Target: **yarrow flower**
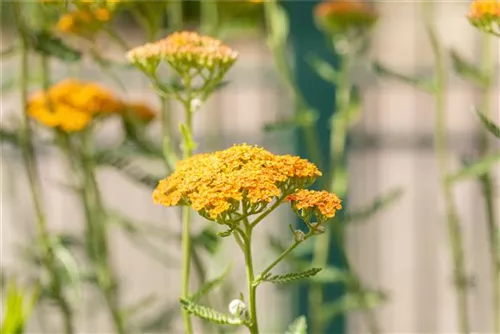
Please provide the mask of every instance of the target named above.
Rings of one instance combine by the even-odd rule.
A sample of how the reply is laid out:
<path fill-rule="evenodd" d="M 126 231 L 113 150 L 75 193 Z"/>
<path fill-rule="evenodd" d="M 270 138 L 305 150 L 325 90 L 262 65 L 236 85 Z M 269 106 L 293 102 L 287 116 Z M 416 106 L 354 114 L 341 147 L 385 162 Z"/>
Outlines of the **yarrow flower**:
<path fill-rule="evenodd" d="M 219 40 L 208 36 L 202 36 L 195 32 L 182 31 L 173 33 L 165 38 L 154 43 L 150 43 L 134 48 L 127 53 L 127 58 L 147 74 L 154 77 L 160 62 L 165 61 L 184 79 L 193 80 L 198 77 L 203 81 L 205 85 L 213 85 L 218 83 L 235 62 L 237 58 L 237 52 L 233 50 Z"/>
<path fill-rule="evenodd" d="M 372 6 L 367 1 L 359 0 L 331 0 L 320 3 L 315 7 L 314 14 L 317 21 L 322 28 L 333 35 L 349 35 L 347 36 L 358 35 L 364 32 L 374 25 L 378 18 L 378 15 Z"/>
<path fill-rule="evenodd" d="M 469 21 L 476 27 L 481 30 L 495 35 L 500 37 L 500 0 L 476 0 L 471 3 L 470 7 L 470 11 L 468 17 Z"/>
<path fill-rule="evenodd" d="M 287 155 L 275 155 L 260 147 L 241 144 L 216 153 L 199 154 L 181 161 L 177 164 L 175 172 L 165 179 L 160 181 L 153 193 L 153 202 L 167 206 L 188 205 L 208 219 L 216 221 L 222 224 L 227 224 L 231 222 L 231 214 L 240 214 L 245 215 L 256 214 L 263 211 L 272 201 L 283 197 L 311 184 L 321 173 L 313 163 L 299 157 Z"/>
<path fill-rule="evenodd" d="M 29 115 L 34 119 L 49 127 L 59 128 L 64 131 L 69 132 L 79 131 L 86 127 L 96 115 L 101 114 L 118 113 L 123 110 L 123 103 L 110 92 L 99 86 L 93 83 L 86 82 L 73 79 L 66 79 L 54 85 L 47 91 L 43 91 L 36 93 L 29 99 L 27 107 Z"/>
<path fill-rule="evenodd" d="M 309 222 L 311 217 L 315 215 L 318 221 L 321 222 L 334 217 L 337 211 L 342 209 L 341 201 L 335 194 L 325 191 L 318 191 L 302 189 L 293 194 L 289 195 L 285 200 L 291 203 L 293 210 L 297 212 L 302 217 Z"/>

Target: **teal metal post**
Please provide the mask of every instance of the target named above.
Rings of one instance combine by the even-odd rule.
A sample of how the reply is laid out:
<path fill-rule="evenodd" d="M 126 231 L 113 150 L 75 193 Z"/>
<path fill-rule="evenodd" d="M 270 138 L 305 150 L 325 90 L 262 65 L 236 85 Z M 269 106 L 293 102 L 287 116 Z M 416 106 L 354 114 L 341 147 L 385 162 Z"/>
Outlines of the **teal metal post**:
<path fill-rule="evenodd" d="M 307 57 L 314 54 L 332 63 L 336 62 L 337 58 L 327 46 L 325 36 L 315 27 L 313 16 L 313 8 L 320 1 L 294 0 L 284 0 L 282 3 L 290 18 L 290 41 L 294 51 L 295 77 L 301 91 L 308 104 L 319 112 L 319 117 L 316 127 L 324 163 L 328 163 L 330 159 L 330 119 L 334 111 L 335 97 L 335 91 L 333 86 L 319 77 L 307 62 Z M 328 326 L 326 333 L 310 333 L 313 334 L 342 334 L 346 332 L 345 320 L 343 316 L 336 319 Z M 298 305 L 299 305 L 298 313 L 308 315 L 308 287 L 300 288 Z M 342 296 L 344 290 L 339 286 L 331 285 L 325 288 L 325 301 L 332 301 Z M 330 251 L 330 266 L 344 267 L 341 257 L 334 244 Z M 304 134 L 298 131 L 297 136 L 297 144 L 300 155 L 309 158 L 305 145 Z M 330 169 L 328 164 L 322 168 Z"/>

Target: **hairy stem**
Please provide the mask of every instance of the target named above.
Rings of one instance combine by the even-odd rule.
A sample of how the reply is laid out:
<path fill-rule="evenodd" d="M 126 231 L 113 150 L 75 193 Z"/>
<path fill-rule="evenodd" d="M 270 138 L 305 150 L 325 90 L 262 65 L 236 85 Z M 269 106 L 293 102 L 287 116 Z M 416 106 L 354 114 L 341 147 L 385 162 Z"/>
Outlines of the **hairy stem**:
<path fill-rule="evenodd" d="M 463 244 L 463 238 L 459 218 L 453 196 L 452 188 L 446 181 L 446 176 L 448 172 L 449 149 L 447 139 L 446 116 L 446 100 L 447 78 L 445 59 L 443 47 L 439 40 L 432 21 L 432 9 L 433 3 L 424 1 L 423 6 L 425 23 L 427 34 L 431 44 L 435 62 L 435 135 L 436 153 L 437 157 L 442 190 L 444 198 L 447 225 L 453 262 L 454 283 L 456 288 L 457 300 L 456 307 L 457 311 L 458 325 L 460 333 L 470 333 L 468 314 L 468 289 L 465 254 Z"/>

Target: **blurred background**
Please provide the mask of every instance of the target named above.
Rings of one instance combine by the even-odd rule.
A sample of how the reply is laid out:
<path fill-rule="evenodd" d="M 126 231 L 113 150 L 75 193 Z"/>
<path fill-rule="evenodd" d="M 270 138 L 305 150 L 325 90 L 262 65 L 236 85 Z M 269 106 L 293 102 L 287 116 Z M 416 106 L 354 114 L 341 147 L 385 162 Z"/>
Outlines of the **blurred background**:
<path fill-rule="evenodd" d="M 348 227 L 348 249 L 363 279 L 371 285 L 386 291 L 389 298 L 376 312 L 385 333 L 456 333 L 455 299 L 446 227 L 444 223 L 433 142 L 433 102 L 430 96 L 402 83 L 379 78 L 368 68 L 358 68 L 356 78 L 363 99 L 362 116 L 351 133 L 349 145 L 349 208 L 359 208 L 369 204 L 379 194 L 395 188 L 404 188 L 402 199 L 366 222 Z M 228 75 L 229 85 L 215 94 L 195 117 L 195 138 L 200 152 L 226 148 L 235 143 L 257 144 L 277 153 L 305 154 L 301 148 L 301 136 L 293 129 L 268 131 L 265 126 L 291 117 L 294 111 L 290 93 L 277 73 L 273 58 L 268 49 L 260 4 L 247 1 L 222 1 L 218 15 L 221 28 L 217 36 L 240 53 L 239 59 Z M 131 230 L 115 228 L 112 237 L 112 255 L 120 280 L 124 303 L 130 305 L 147 299 L 149 310 L 138 317 L 152 325 L 148 332 L 181 333 L 180 323 L 154 327 L 155 316 L 161 319 L 176 301 L 180 292 L 179 269 L 180 247 L 176 241 L 156 234 L 146 238 L 137 238 Z M 420 4 L 416 2 L 379 1 L 374 3 L 381 17 L 374 31 L 369 58 L 382 61 L 400 72 L 426 74 L 432 71 L 433 59 L 421 20 Z M 19 152 L 4 142 L 1 146 L 1 266 L 4 274 L 27 275 L 30 267 L 25 259 L 34 236 L 33 214 Z M 488 333 L 492 327 L 490 300 L 492 292 L 482 197 L 476 182 L 468 181 L 457 185 L 455 196 L 462 219 L 469 273 L 473 276 L 470 310 L 473 332 Z M 290 56 L 294 61 L 296 78 L 306 97 L 324 116 L 333 112 L 334 88 L 320 78 L 303 62 L 307 50 L 325 54 L 324 37 L 314 27 L 312 16 L 313 1 L 283 1 L 290 16 Z M 167 234 L 180 232 L 179 212 L 152 204 L 150 189 L 132 181 L 115 169 L 103 167 L 99 170 L 98 179 L 106 206 L 137 221 L 154 224 Z M 82 233 L 82 219 L 77 201 L 64 185 L 64 165 L 56 149 L 38 151 L 44 201 L 51 230 L 75 236 Z M 449 89 L 447 93 L 448 131 L 452 153 L 451 168 L 459 168 L 463 159 L 477 155 L 477 141 L 480 125 L 471 110 L 478 99 L 478 91 L 450 72 Z M 121 86 L 91 61 L 86 59 L 78 71 L 54 60 L 52 64 L 53 81 L 71 76 L 99 82 L 121 96 L 134 97 L 158 108 L 158 100 L 146 77 L 132 67 L 112 68 L 112 72 L 125 86 Z M 470 61 L 479 60 L 481 35 L 466 22 L 468 1 L 436 2 L 436 25 L 447 48 L 453 48 Z M 265 286 L 258 292 L 264 333 L 278 333 L 301 309 L 301 300 L 291 290 Z M 1 127 L 13 127 L 20 113 L 19 94 L 16 85 L 19 60 L 15 57 L 1 57 Z M 257 231 L 255 253 L 258 269 L 269 261 L 269 234 L 286 240 L 285 231 L 293 217 L 288 210 L 281 210 Z M 231 240 L 224 242 L 209 260 L 207 278 L 218 276 L 230 262 L 234 264 L 230 278 L 233 283 L 244 279 L 243 260 Z M 81 291 L 83 298 L 78 311 L 79 332 L 102 333 L 111 331 L 106 312 L 98 312 L 90 293 L 83 287 Z M 123 13 L 114 21 L 119 33 L 130 47 L 143 44 L 147 39 L 130 13 Z M 9 2 L 2 2 L 1 50 L 7 50 L 18 37 L 10 17 Z M 51 317 L 51 305 L 36 310 L 28 329 L 28 333 L 39 333 L 58 317 Z M 123 136 L 119 125 L 110 122 L 99 130 L 97 142 L 103 146 L 111 146 Z M 198 1 L 185 1 L 184 28 L 198 29 L 201 21 Z M 102 35 L 95 41 L 108 59 L 125 64 L 123 52 Z M 344 330 L 351 333 L 365 332 L 357 313 L 346 315 Z M 240 293 L 238 289 L 227 295 L 221 294 L 217 305 L 222 309 Z M 178 105 L 172 102 L 171 109 L 173 127 L 183 119 Z M 493 118 L 499 122 L 499 89 L 495 85 Z M 160 136 L 159 125 L 157 121 L 148 129 L 151 139 Z M 136 162 L 153 173 L 159 168 L 146 160 Z M 37 89 L 37 67 L 33 66 L 33 90 Z M 195 229 L 202 230 L 207 222 L 197 218 Z M 495 40 L 495 62 L 500 59 L 500 50 Z M 498 185 L 500 173 L 497 167 L 495 180 Z"/>

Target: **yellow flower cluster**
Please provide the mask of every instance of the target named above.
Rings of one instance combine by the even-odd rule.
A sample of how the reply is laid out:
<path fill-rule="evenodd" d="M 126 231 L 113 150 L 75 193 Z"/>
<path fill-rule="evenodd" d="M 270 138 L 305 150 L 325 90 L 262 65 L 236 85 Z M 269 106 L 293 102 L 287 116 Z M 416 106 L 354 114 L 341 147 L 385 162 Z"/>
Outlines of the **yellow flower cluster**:
<path fill-rule="evenodd" d="M 296 211 L 313 211 L 320 220 L 326 220 L 323 218 L 333 218 L 338 210 L 342 210 L 341 200 L 335 194 L 325 191 L 318 191 L 302 189 L 295 193 L 288 196 L 286 200 L 290 202 Z"/>
<path fill-rule="evenodd" d="M 468 17 L 470 21 L 473 25 L 486 32 L 494 34 L 500 37 L 500 0 L 476 0 L 471 3 L 470 7 L 470 11 Z"/>
<path fill-rule="evenodd" d="M 111 17 L 111 12 L 105 8 L 102 8 L 93 10 L 84 9 L 80 9 L 64 14 L 57 23 L 57 28 L 60 32 L 86 37 L 93 37 L 102 27 L 102 25 L 109 21 Z"/>
<path fill-rule="evenodd" d="M 347 33 L 363 31 L 372 26 L 378 20 L 378 15 L 372 6 L 364 0 L 329 0 L 321 3 L 316 6 L 314 11 L 315 17 L 319 24 L 327 31 L 334 34 L 347 34 Z"/>
<path fill-rule="evenodd" d="M 272 200 L 293 192 L 297 189 L 311 184 L 321 173 L 315 165 L 306 160 L 295 156 L 285 155 L 275 155 L 263 148 L 243 144 L 234 146 L 225 150 L 207 154 L 200 154 L 179 162 L 174 173 L 165 179 L 160 181 L 153 193 L 153 199 L 155 203 L 167 206 L 188 205 L 205 217 L 223 223 L 225 219 L 224 215 L 234 212 L 240 208 L 240 203 L 244 214 L 255 213 L 264 209 Z"/>
<path fill-rule="evenodd" d="M 117 113 L 124 109 L 123 104 L 110 92 L 95 84 L 72 79 L 66 79 L 54 85 L 47 91 L 38 92 L 32 96 L 28 102 L 28 113 L 34 119 L 49 127 L 57 127 L 66 132 L 72 132 L 82 130 L 92 119 L 96 114 L 107 113 Z"/>
<path fill-rule="evenodd" d="M 134 48 L 127 53 L 127 58 L 148 74 L 153 74 L 161 61 L 167 61 L 175 70 L 181 74 L 190 74 L 191 69 L 195 71 L 197 75 L 206 75 L 203 71 L 205 70 L 222 76 L 233 64 L 236 60 L 238 55 L 236 51 L 233 50 L 219 40 L 208 36 L 202 36 L 195 32 L 182 31 L 173 33 L 165 38 L 154 43 L 150 43 Z"/>

